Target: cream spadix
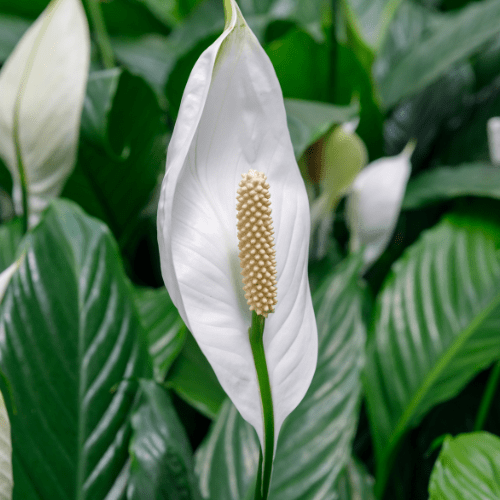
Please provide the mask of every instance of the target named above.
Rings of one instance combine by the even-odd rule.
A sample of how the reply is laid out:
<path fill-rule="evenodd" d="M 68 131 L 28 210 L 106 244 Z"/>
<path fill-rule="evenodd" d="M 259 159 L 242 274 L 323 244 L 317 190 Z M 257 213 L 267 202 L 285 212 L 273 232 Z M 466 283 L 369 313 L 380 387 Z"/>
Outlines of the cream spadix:
<path fill-rule="evenodd" d="M 257 314 L 267 317 L 269 311 L 272 311 L 277 302 L 276 281 L 276 266 L 271 209 L 269 186 L 267 179 L 264 173 L 250 169 L 247 174 L 242 174 L 242 180 L 239 185 L 237 200 L 237 208 L 239 251 L 240 263 L 243 277 L 245 296 L 251 311 L 255 310 Z"/>
<path fill-rule="evenodd" d="M 268 261 L 274 256 L 276 274 L 271 273 L 269 292 L 276 286 L 277 296 L 270 294 L 267 304 L 275 310 L 265 321 L 263 341 L 274 408 L 275 439 L 285 418 L 298 404 L 306 393 L 315 370 L 317 357 L 317 332 L 307 274 L 310 215 L 305 187 L 296 162 L 287 126 L 283 97 L 272 64 L 242 16 L 235 0 L 226 0 L 224 4 L 226 16 L 225 32 L 198 58 L 187 83 L 167 155 L 167 171 L 163 182 L 158 210 L 158 236 L 163 278 L 172 300 L 213 368 L 221 384 L 243 417 L 254 426 L 263 444 L 263 413 L 255 365 L 248 333 L 253 318 L 243 288 L 239 254 L 236 195 L 242 176 L 251 169 L 265 174 L 272 205 L 272 220 L 275 254 L 267 253 Z"/>

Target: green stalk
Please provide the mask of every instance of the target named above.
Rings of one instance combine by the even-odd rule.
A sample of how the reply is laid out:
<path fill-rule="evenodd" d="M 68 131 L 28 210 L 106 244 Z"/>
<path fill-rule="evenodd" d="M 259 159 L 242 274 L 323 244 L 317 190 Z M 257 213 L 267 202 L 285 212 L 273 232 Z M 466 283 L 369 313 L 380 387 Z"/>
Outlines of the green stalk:
<path fill-rule="evenodd" d="M 15 107 L 13 121 L 13 137 L 15 148 L 17 164 L 21 188 L 22 204 L 23 211 L 22 218 L 22 229 L 24 235 L 27 232 L 28 228 L 29 215 L 28 198 L 27 178 L 22 158 L 19 135 L 19 127 L 20 99 L 17 99 Z"/>
<path fill-rule="evenodd" d="M 272 396 L 269 377 L 265 355 L 263 340 L 263 336 L 265 323 L 265 317 L 256 314 L 254 310 L 252 313 L 252 324 L 249 330 L 249 335 L 251 347 L 257 374 L 263 410 L 264 430 L 264 450 L 261 450 L 255 495 L 255 500 L 267 500 L 269 492 L 273 463 L 274 453 L 274 414 Z"/>
<path fill-rule="evenodd" d="M 483 395 L 477 415 L 474 427 L 474 431 L 478 431 L 482 429 L 491 405 L 494 396 L 497 388 L 498 381 L 500 374 L 500 360 L 494 366 L 489 377 L 485 391 Z"/>
<path fill-rule="evenodd" d="M 111 43 L 106 28 L 100 5 L 99 0 L 87 0 L 88 10 L 96 36 L 96 41 L 101 57 L 102 62 L 105 68 L 108 69 L 115 67 L 115 62 Z"/>

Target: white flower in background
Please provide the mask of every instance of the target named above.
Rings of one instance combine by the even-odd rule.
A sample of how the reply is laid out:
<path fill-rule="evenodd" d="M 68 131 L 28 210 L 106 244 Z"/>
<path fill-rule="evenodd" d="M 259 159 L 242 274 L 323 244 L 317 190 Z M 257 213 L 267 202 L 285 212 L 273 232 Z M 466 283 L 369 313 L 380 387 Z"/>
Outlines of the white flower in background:
<path fill-rule="evenodd" d="M 22 189 L 22 178 L 25 177 L 29 203 L 30 226 L 37 222 L 40 214 L 50 199 L 59 195 L 75 164 L 81 114 L 85 95 L 90 53 L 90 43 L 87 20 L 80 0 L 53 0 L 23 36 L 4 65 L 0 73 L 0 155 L 13 176 L 13 196 L 17 214 L 23 213 Z M 20 173 L 20 160 L 24 171 Z"/>
<path fill-rule="evenodd" d="M 407 183 L 411 173 L 411 164 L 410 159 L 415 146 L 413 143 L 409 143 L 400 155 L 392 157 L 381 158 L 371 163 L 360 172 L 353 184 L 346 205 L 347 224 L 350 230 L 350 248 L 353 253 L 363 248 L 364 264 L 365 271 L 383 253 L 389 242 L 397 222 L 406 188 Z"/>
<path fill-rule="evenodd" d="M 163 278 L 171 298 L 211 364 L 221 384 L 243 417 L 254 426 L 263 445 L 263 415 L 255 367 L 248 332 L 253 319 L 245 297 L 239 258 L 237 227 L 237 190 L 243 175 L 252 169 L 265 174 L 269 188 L 274 232 L 277 290 L 277 304 L 266 320 L 263 340 L 274 406 L 275 440 L 285 418 L 298 404 L 306 393 L 315 370 L 317 358 L 317 332 L 307 274 L 310 215 L 305 187 L 296 162 L 288 130 L 283 99 L 276 75 L 269 59 L 245 21 L 234 0 L 225 0 L 226 26 L 224 32 L 198 59 L 188 81 L 167 155 L 167 171 L 163 182 L 158 212 L 158 234 Z"/>
<path fill-rule="evenodd" d="M 490 158 L 492 163 L 496 166 L 500 166 L 500 117 L 493 117 L 488 120 L 487 125 L 487 131 L 489 150 Z"/>

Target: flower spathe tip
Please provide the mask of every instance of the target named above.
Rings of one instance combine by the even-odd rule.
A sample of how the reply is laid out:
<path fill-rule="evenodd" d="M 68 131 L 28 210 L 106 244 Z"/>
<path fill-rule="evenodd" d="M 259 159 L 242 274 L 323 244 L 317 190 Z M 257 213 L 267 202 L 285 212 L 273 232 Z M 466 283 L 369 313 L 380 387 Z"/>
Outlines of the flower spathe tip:
<path fill-rule="evenodd" d="M 245 297 L 251 310 L 267 318 L 268 313 L 273 311 L 277 301 L 276 274 L 277 276 L 274 244 L 269 185 L 265 174 L 252 169 L 243 175 L 237 191 L 237 208 L 239 251 L 240 265 L 242 269 Z"/>

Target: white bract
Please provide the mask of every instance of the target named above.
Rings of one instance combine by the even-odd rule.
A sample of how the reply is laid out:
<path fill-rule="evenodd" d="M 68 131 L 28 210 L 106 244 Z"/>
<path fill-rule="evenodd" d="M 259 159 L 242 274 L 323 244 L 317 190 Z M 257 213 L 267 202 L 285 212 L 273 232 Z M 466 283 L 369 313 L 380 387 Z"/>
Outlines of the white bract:
<path fill-rule="evenodd" d="M 487 131 L 489 150 L 490 158 L 492 163 L 496 166 L 500 166 L 500 117 L 493 117 L 488 120 L 487 125 Z"/>
<path fill-rule="evenodd" d="M 0 391 L 0 500 L 11 500 L 12 498 L 13 485 L 12 462 L 11 429 L 10 423 L 4 399 L 2 394 Z"/>
<path fill-rule="evenodd" d="M 254 426 L 262 443 L 263 433 L 262 409 L 255 367 L 248 335 L 251 313 L 245 299 L 238 252 L 236 194 L 242 175 L 252 169 L 265 173 L 270 188 L 277 266 L 277 305 L 265 322 L 264 344 L 274 405 L 276 439 L 284 419 L 298 404 L 306 393 L 315 370 L 317 357 L 317 332 L 307 274 L 310 215 L 305 187 L 296 162 L 287 126 L 283 97 L 272 64 L 245 21 L 234 0 L 226 0 L 226 26 L 224 32 L 198 59 L 188 81 L 167 155 L 167 171 L 163 182 L 158 213 L 158 235 L 163 277 L 171 298 L 211 364 L 221 384 L 244 418 Z"/>
<path fill-rule="evenodd" d="M 410 144 L 397 156 L 378 159 L 361 171 L 354 182 L 347 200 L 346 212 L 347 216 L 347 223 L 351 231 L 350 240 L 351 251 L 356 252 L 363 248 L 364 265 L 365 269 L 378 259 L 388 245 L 398 219 L 407 183 L 411 173 L 411 165 L 410 158 L 414 148 L 414 144 Z"/>
<path fill-rule="evenodd" d="M 81 115 L 85 94 L 89 63 L 90 45 L 87 20 L 80 0 L 53 0 L 24 35 L 3 67 L 0 73 L 0 155 L 13 176 L 13 197 L 17 213 L 22 213 L 21 183 L 16 148 L 16 136 L 26 177 L 30 212 L 30 225 L 34 225 L 50 199 L 59 195 L 75 164 Z"/>

